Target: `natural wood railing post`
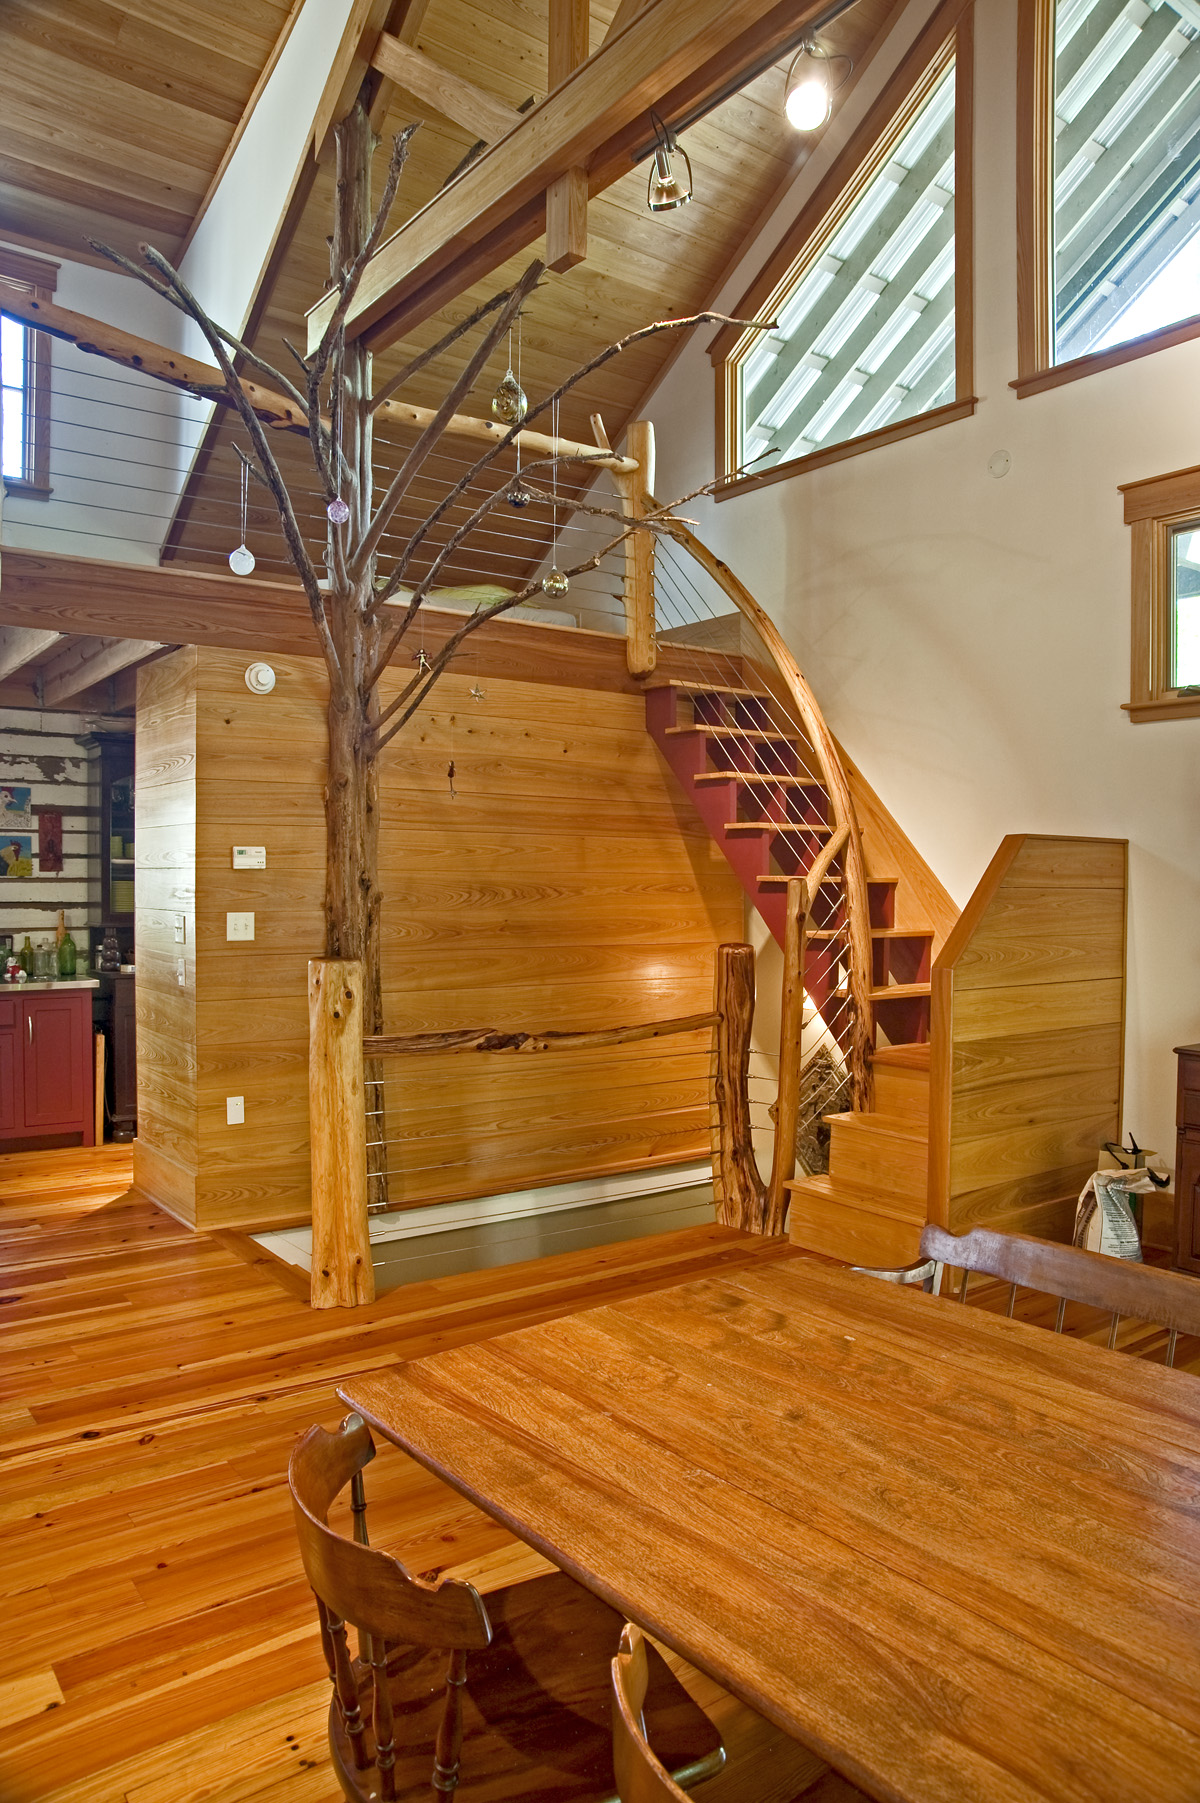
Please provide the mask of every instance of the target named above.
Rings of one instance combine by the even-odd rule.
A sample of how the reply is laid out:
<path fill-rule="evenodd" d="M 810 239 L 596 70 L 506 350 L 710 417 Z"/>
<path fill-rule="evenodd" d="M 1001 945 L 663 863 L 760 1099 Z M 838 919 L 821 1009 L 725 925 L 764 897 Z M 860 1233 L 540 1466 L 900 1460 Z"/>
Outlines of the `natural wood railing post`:
<path fill-rule="evenodd" d="M 647 675 L 655 669 L 657 659 L 654 601 L 654 544 L 651 530 L 633 531 L 624 544 L 625 570 L 623 596 L 626 618 L 627 667 L 632 675 Z M 652 505 L 655 448 L 653 423 L 648 420 L 632 421 L 626 429 L 626 451 L 639 465 L 632 474 L 613 472 L 625 515 L 632 519 L 644 517 Z"/>
<path fill-rule="evenodd" d="M 717 1185 L 720 1195 L 720 1218 L 723 1224 L 756 1233 L 764 1233 L 766 1193 L 754 1157 L 748 1089 L 748 1072 L 755 999 L 755 954 L 749 944 L 725 944 L 716 949 L 715 1011 L 719 1017 L 715 1029 L 716 1052 L 715 1095 L 717 1118 Z"/>
<path fill-rule="evenodd" d="M 782 1233 L 787 1202 L 785 1186 L 794 1175 L 802 1072 L 801 1050 L 805 993 L 804 970 L 809 910 L 811 903 L 809 886 L 803 878 L 793 878 L 786 884 L 784 966 L 781 1002 L 779 1077 L 772 1165 L 767 1191 L 765 1232 Z"/>
<path fill-rule="evenodd" d="M 312 1207 L 311 1303 L 315 1307 L 351 1306 L 375 1300 L 375 1289 L 368 1228 L 366 1131 L 363 1044 L 363 967 L 357 960 L 315 959 L 309 961 L 309 1076 Z"/>

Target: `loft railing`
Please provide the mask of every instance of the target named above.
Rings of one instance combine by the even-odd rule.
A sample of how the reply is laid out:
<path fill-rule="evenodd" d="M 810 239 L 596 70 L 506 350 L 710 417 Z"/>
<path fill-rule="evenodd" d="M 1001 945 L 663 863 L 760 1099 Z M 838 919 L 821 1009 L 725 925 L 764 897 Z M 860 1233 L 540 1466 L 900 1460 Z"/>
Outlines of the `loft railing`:
<path fill-rule="evenodd" d="M 310 1124 L 312 1187 L 311 1301 L 314 1307 L 352 1306 L 375 1300 L 369 1231 L 369 1195 L 373 1176 L 387 1176 L 388 1145 L 383 1101 L 386 1061 L 446 1053 L 516 1057 L 573 1053 L 709 1032 L 711 1039 L 710 1091 L 714 1196 L 721 1222 L 762 1232 L 764 1190 L 753 1155 L 748 1081 L 754 1006 L 754 950 L 748 944 L 717 947 L 714 1005 L 711 1011 L 628 1025 L 574 1031 L 480 1028 L 418 1033 L 363 1035 L 363 967 L 356 961 L 316 959 L 309 964 L 310 1074 Z"/>

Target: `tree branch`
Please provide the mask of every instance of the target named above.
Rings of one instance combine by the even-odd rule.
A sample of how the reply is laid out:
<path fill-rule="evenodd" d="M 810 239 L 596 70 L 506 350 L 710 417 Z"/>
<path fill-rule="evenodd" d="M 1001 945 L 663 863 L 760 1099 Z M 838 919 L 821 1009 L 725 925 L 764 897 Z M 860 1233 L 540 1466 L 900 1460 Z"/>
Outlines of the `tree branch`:
<path fill-rule="evenodd" d="M 379 241 L 394 202 L 400 176 L 406 162 L 411 139 L 420 126 L 420 121 L 410 124 L 394 137 L 388 171 L 379 205 L 371 226 L 353 261 L 341 279 L 338 300 L 309 363 L 319 382 L 323 376 L 335 341 L 341 330 L 365 268 Z"/>

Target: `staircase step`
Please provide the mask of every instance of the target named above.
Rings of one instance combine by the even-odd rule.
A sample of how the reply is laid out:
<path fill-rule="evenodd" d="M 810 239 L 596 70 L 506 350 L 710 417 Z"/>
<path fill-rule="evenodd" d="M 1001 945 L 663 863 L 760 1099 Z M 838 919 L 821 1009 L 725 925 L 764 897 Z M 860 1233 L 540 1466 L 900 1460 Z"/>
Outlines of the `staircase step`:
<path fill-rule="evenodd" d="M 708 724 L 701 722 L 672 726 L 665 729 L 666 736 L 681 736 L 691 734 L 699 734 L 718 739 L 735 739 L 761 743 L 780 743 L 796 747 L 797 743 L 795 736 L 779 731 L 730 725 Z"/>
<path fill-rule="evenodd" d="M 730 770 L 700 772 L 691 779 L 697 786 L 733 782 L 750 785 L 766 785 L 789 788 L 810 788 L 814 786 L 814 778 L 775 773 Z"/>
<path fill-rule="evenodd" d="M 877 1113 L 829 1115 L 831 1136 L 829 1158 L 830 1175 L 837 1185 L 897 1203 L 908 1202 L 923 1212 L 927 1193 L 928 1133 L 922 1122 Z"/>
<path fill-rule="evenodd" d="M 758 878 L 759 889 L 766 891 L 786 889 L 787 882 L 791 880 L 788 876 L 777 873 L 771 873 Z M 867 877 L 868 888 L 883 885 L 897 885 L 900 879 L 894 876 L 872 876 Z M 844 879 L 840 873 L 830 871 L 824 879 L 822 886 L 826 884 L 840 885 Z M 800 830 L 810 830 L 803 826 Z"/>
<path fill-rule="evenodd" d="M 930 1048 L 927 1042 L 922 1044 L 898 1045 L 878 1048 L 873 1056 L 873 1065 L 877 1071 L 882 1066 L 928 1071 L 930 1067 Z"/>
<path fill-rule="evenodd" d="M 889 927 L 871 927 L 870 933 L 873 940 L 932 938 L 932 931 L 927 929 L 900 929 Z M 820 928 L 809 930 L 807 937 L 811 939 L 835 937 L 844 932 L 845 928 Z M 902 1049 L 924 1050 L 925 1048 L 915 1047 Z"/>
<path fill-rule="evenodd" d="M 888 1199 L 855 1190 L 824 1175 L 798 1179 L 786 1185 L 790 1199 L 788 1226 L 789 1239 L 798 1246 L 844 1262 L 889 1268 L 916 1262 L 926 1214 L 925 1203 L 908 1207 L 888 1207 Z"/>
<path fill-rule="evenodd" d="M 910 984 L 894 984 L 872 988 L 869 992 L 869 998 L 873 1004 L 907 1000 L 929 996 L 931 992 L 931 984 L 927 982 Z M 833 993 L 839 999 L 845 999 L 848 991 L 843 987 Z"/>
<path fill-rule="evenodd" d="M 927 1044 L 878 1048 L 872 1059 L 875 1105 L 878 1114 L 904 1119 L 927 1130 L 929 1115 L 929 1048 Z"/>
<path fill-rule="evenodd" d="M 775 699 L 771 692 L 715 682 L 704 683 L 680 679 L 655 679 L 644 684 L 646 690 L 673 690 L 681 694 L 689 694 L 731 696 L 739 700 L 751 699 L 768 701 Z"/>

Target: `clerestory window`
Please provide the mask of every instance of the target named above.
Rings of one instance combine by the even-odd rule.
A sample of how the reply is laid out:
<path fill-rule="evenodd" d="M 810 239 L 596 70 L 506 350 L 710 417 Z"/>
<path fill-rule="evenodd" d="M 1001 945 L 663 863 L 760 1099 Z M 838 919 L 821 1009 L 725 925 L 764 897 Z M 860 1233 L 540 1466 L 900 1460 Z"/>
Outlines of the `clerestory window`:
<path fill-rule="evenodd" d="M 776 322 L 768 334 L 726 330 L 713 346 L 722 401 L 725 472 L 737 483 L 772 480 L 972 411 L 970 342 L 970 150 L 964 129 L 970 80 L 968 12 L 948 37 L 943 11 L 910 54 L 771 264 L 736 312 Z"/>
<path fill-rule="evenodd" d="M 50 491 L 50 341 L 45 333 L 33 331 L 20 322 L 0 317 L 0 468 L 8 492 L 44 495 Z M 0 295 L 6 290 L 49 299 L 56 288 L 57 266 L 38 258 L 0 247 Z"/>
<path fill-rule="evenodd" d="M 1200 333 L 1200 7 L 1192 0 L 1022 0 L 1022 36 L 1019 298 L 1021 321 L 1021 389 L 1042 372 L 1061 371 L 1049 381 L 1065 379 Z"/>

